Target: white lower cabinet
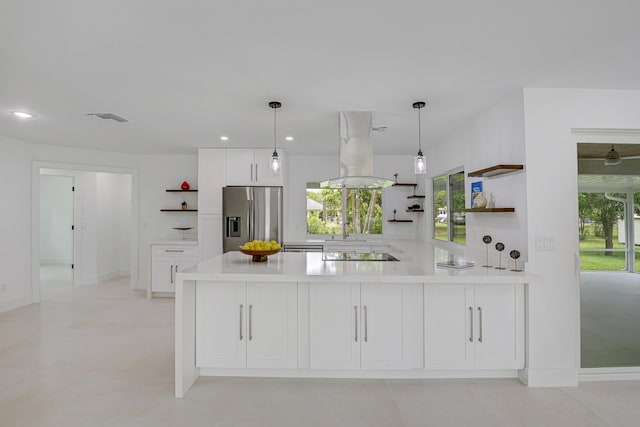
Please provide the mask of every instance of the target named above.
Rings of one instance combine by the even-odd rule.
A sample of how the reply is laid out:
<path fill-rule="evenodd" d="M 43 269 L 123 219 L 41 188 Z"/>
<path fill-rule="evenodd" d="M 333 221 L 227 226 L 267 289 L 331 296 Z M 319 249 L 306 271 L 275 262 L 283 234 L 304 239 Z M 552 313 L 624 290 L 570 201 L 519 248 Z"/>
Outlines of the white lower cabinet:
<path fill-rule="evenodd" d="M 198 248 L 194 245 L 170 245 L 168 244 L 156 245 L 151 245 L 151 292 L 175 292 L 175 277 L 176 273 L 185 269 L 193 266 L 198 263 Z"/>
<path fill-rule="evenodd" d="M 309 293 L 309 315 L 310 369 L 413 369 L 422 367 L 422 284 L 354 283 L 311 283 Z"/>
<path fill-rule="evenodd" d="M 196 285 L 196 366 L 202 367 L 227 368 L 297 368 L 297 283 L 225 282 L 198 281 Z"/>
<path fill-rule="evenodd" d="M 452 284 L 432 285 L 425 285 L 424 296 L 425 346 L 425 369 L 520 369 L 524 367 L 524 288 L 522 284 Z"/>

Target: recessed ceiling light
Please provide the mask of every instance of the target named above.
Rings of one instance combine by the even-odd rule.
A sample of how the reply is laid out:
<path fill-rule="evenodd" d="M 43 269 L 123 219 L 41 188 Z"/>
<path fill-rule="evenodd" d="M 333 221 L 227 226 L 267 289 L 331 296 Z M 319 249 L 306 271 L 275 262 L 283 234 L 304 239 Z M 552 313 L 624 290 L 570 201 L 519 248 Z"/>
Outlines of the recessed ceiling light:
<path fill-rule="evenodd" d="M 295 139 L 291 136 L 287 136 L 285 139 L 288 141 L 292 141 Z"/>
<path fill-rule="evenodd" d="M 222 141 L 227 141 L 230 139 L 226 136 L 221 136 L 220 139 Z"/>
<path fill-rule="evenodd" d="M 20 111 L 12 111 L 12 114 L 20 118 L 30 118 L 34 117 L 34 115 L 26 112 Z"/>

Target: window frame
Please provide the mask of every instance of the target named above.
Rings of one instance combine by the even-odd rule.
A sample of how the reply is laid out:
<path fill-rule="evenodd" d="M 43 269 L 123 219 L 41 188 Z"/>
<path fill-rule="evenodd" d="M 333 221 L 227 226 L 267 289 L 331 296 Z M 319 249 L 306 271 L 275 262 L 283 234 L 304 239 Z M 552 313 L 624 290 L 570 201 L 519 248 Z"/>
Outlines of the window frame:
<path fill-rule="evenodd" d="M 463 201 L 466 201 L 466 178 L 464 175 L 464 166 L 460 166 L 443 173 L 432 177 L 432 211 L 434 215 L 433 220 L 432 239 L 441 242 L 445 242 L 457 244 L 462 246 L 466 245 L 466 237 L 465 239 L 465 243 L 454 241 L 455 236 L 454 231 L 454 225 L 453 218 L 459 211 L 453 209 L 454 201 L 452 187 L 452 177 L 458 174 L 462 174 L 463 183 L 462 188 L 464 193 L 463 196 Z M 445 196 L 446 204 L 445 206 L 447 218 L 447 240 L 436 238 L 436 230 L 435 226 L 436 222 L 436 211 L 443 208 L 436 207 L 436 190 L 434 185 L 436 180 L 440 180 L 445 177 Z M 461 207 L 464 209 L 465 205 Z"/>

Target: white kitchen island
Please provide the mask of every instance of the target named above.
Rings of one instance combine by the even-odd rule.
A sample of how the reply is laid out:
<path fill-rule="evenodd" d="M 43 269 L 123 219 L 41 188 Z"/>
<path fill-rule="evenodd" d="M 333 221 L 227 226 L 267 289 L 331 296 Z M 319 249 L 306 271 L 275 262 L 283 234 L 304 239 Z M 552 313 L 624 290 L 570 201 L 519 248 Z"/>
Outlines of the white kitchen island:
<path fill-rule="evenodd" d="M 525 329 L 525 287 L 533 278 L 525 273 L 477 267 L 455 271 L 436 268 L 436 262 L 446 260 L 452 255 L 445 249 L 427 243 L 401 242 L 388 250 L 400 261 L 323 261 L 323 253 L 281 253 L 270 256 L 267 263 L 253 263 L 250 257 L 236 251 L 215 257 L 176 275 L 175 364 L 176 397 L 183 397 L 199 376 L 254 376 L 328 378 L 419 378 L 516 377 L 524 367 Z"/>

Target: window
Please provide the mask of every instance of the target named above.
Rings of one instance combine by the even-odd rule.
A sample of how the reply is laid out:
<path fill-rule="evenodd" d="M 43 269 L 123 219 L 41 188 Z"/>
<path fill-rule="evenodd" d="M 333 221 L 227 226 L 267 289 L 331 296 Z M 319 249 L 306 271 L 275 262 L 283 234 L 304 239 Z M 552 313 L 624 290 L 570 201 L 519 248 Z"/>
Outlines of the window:
<path fill-rule="evenodd" d="M 346 234 L 382 234 L 382 189 L 320 189 L 319 183 L 307 183 L 306 198 L 307 208 L 307 234 L 317 235 L 322 234 L 343 234 L 342 223 L 346 223 Z M 343 201 L 345 205 L 343 210 Z"/>
<path fill-rule="evenodd" d="M 466 219 L 464 210 L 465 206 L 465 186 L 464 171 L 462 170 L 433 178 L 433 193 L 434 239 L 440 240 L 451 241 L 462 244 L 466 244 Z"/>

